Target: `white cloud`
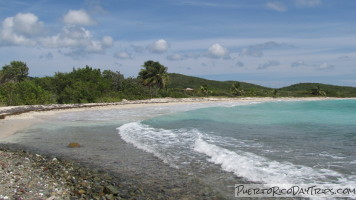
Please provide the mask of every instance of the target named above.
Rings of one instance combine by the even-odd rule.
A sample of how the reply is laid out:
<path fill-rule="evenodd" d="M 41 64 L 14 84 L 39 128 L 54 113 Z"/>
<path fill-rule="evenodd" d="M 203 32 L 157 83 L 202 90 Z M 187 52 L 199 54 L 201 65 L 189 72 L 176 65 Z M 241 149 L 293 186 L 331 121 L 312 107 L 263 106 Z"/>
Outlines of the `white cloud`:
<path fill-rule="evenodd" d="M 163 39 L 159 39 L 149 46 L 150 51 L 156 53 L 162 53 L 168 50 L 169 46 L 168 42 L 167 41 Z"/>
<path fill-rule="evenodd" d="M 126 52 L 119 52 L 114 55 L 116 58 L 123 59 L 131 59 L 132 58 L 131 54 L 130 54 Z"/>
<path fill-rule="evenodd" d="M 35 45 L 36 41 L 32 38 L 37 35 L 40 34 L 43 28 L 43 22 L 39 21 L 38 17 L 31 13 L 19 13 L 15 16 L 6 18 L 2 23 L 0 34 L 0 45 Z"/>
<path fill-rule="evenodd" d="M 291 65 L 291 67 L 297 67 L 304 66 L 308 66 L 308 64 L 301 60 L 300 60 L 293 62 Z"/>
<path fill-rule="evenodd" d="M 229 53 L 228 49 L 217 43 L 216 43 L 212 45 L 208 48 L 208 56 L 212 58 L 227 58 L 229 57 Z"/>
<path fill-rule="evenodd" d="M 63 17 L 63 22 L 67 24 L 76 25 L 81 25 L 86 26 L 95 25 L 96 23 L 87 13 L 85 10 L 69 10 L 67 14 Z"/>
<path fill-rule="evenodd" d="M 319 65 L 315 65 L 317 71 L 318 70 L 327 70 L 334 69 L 334 65 L 327 63 L 323 63 Z"/>
<path fill-rule="evenodd" d="M 104 47 L 112 47 L 114 43 L 114 41 L 112 37 L 108 36 L 104 36 L 102 39 L 102 43 Z"/>
<path fill-rule="evenodd" d="M 280 65 L 280 62 L 276 60 L 271 60 L 267 62 L 259 65 L 260 66 L 256 69 L 260 70 L 268 68 L 273 66 L 277 66 Z"/>
<path fill-rule="evenodd" d="M 12 24 L 15 32 L 27 35 L 35 35 L 39 33 L 42 30 L 43 26 L 43 22 L 41 22 L 39 21 L 37 16 L 31 13 L 26 13 L 24 14 L 20 13 L 15 16 L 16 17 L 10 18 L 10 24 Z"/>
<path fill-rule="evenodd" d="M 284 12 L 288 10 L 286 6 L 283 4 L 279 2 L 268 2 L 266 5 L 266 7 L 272 10 L 274 10 L 280 12 Z"/>
<path fill-rule="evenodd" d="M 81 12 L 71 11 L 67 14 L 65 19 L 69 23 L 72 18 L 71 25 L 65 25 L 58 34 L 45 36 L 44 26 L 37 16 L 31 13 L 19 13 L 15 16 L 6 18 L 2 23 L 0 29 L 0 46 L 8 45 L 29 46 L 37 45 L 41 47 L 54 48 L 69 48 L 73 52 L 78 54 L 95 53 L 102 53 L 105 49 L 113 46 L 114 42 L 113 38 L 109 36 L 103 36 L 100 40 L 94 39 L 90 31 L 84 28 L 73 24 L 88 24 L 92 22 L 89 16 L 83 11 L 79 10 Z M 82 18 L 80 13 L 84 14 Z"/>
<path fill-rule="evenodd" d="M 259 44 L 250 46 L 246 48 L 243 48 L 239 54 L 241 56 L 261 57 L 263 56 L 263 50 L 273 49 L 280 48 L 289 48 L 293 46 L 291 45 L 286 44 L 282 43 L 278 43 L 274 41 L 270 41 Z"/>
<path fill-rule="evenodd" d="M 70 48 L 74 50 L 78 53 L 99 53 L 103 52 L 107 48 L 113 46 L 113 39 L 109 36 L 105 36 L 100 40 L 95 40 L 92 36 L 89 30 L 84 29 L 86 28 L 75 26 L 65 26 L 59 34 L 52 36 L 46 37 L 39 40 L 42 46 L 53 48 Z"/>
<path fill-rule="evenodd" d="M 296 5 L 300 7 L 313 7 L 321 5 L 322 1 L 321 3 L 321 0 L 296 0 Z"/>

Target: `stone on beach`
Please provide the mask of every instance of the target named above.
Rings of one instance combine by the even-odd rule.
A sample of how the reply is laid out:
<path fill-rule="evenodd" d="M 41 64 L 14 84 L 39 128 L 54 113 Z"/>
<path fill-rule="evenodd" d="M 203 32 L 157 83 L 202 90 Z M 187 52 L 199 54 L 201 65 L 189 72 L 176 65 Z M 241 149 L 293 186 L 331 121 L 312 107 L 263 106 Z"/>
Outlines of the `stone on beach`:
<path fill-rule="evenodd" d="M 71 148 L 78 148 L 82 146 L 80 144 L 75 142 L 72 142 L 68 144 L 68 147 Z"/>

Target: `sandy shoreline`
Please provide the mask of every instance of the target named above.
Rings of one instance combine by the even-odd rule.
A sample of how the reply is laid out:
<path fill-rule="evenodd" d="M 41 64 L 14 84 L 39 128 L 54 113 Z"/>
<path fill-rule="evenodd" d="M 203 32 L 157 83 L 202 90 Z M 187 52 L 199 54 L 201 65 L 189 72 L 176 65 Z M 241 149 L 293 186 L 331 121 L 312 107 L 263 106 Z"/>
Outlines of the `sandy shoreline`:
<path fill-rule="evenodd" d="M 61 104 L 41 105 L 19 106 L 0 107 L 0 141 L 5 138 L 10 136 L 18 131 L 25 129 L 37 123 L 43 122 L 46 118 L 46 116 L 69 111 L 72 112 L 90 110 L 105 110 L 123 108 L 134 108 L 146 106 L 148 105 L 153 106 L 168 105 L 213 102 L 254 102 L 277 101 L 299 101 L 324 100 L 341 99 L 339 98 L 311 97 L 305 98 L 272 98 L 268 97 L 262 98 L 252 98 L 248 97 L 246 98 L 181 98 L 166 98 L 143 100 L 128 101 L 126 100 L 114 103 L 99 103 L 77 104 Z"/>

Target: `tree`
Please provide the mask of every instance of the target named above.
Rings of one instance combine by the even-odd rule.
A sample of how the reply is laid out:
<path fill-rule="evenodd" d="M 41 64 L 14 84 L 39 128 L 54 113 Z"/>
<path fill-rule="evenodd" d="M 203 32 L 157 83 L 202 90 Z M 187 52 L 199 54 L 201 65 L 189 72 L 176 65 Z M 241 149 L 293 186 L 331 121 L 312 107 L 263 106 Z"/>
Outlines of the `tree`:
<path fill-rule="evenodd" d="M 233 95 L 237 96 L 241 96 L 245 94 L 244 89 L 243 91 L 240 87 L 240 83 L 238 82 L 234 82 L 232 85 L 231 90 Z"/>
<path fill-rule="evenodd" d="M 73 71 L 69 73 L 56 73 L 53 82 L 55 83 L 54 90 L 57 97 L 57 103 L 77 103 L 96 102 L 96 100 L 104 96 L 108 90 L 110 86 L 104 79 L 101 74 L 100 69 L 94 69 L 88 66 L 84 68 L 73 69 Z"/>
<path fill-rule="evenodd" d="M 31 80 L 24 80 L 26 81 L 16 82 L 9 82 L 5 83 L 0 86 L 0 96 L 2 96 L 2 101 L 7 105 L 26 105 L 43 104 L 52 103 L 51 96 L 50 92 L 48 92 Z"/>
<path fill-rule="evenodd" d="M 212 91 L 208 89 L 207 83 L 206 85 L 204 82 L 204 84 L 200 86 L 200 89 L 203 94 L 207 96 L 210 94 L 212 94 Z"/>
<path fill-rule="evenodd" d="M 26 63 L 19 61 L 13 61 L 9 64 L 11 65 L 5 65 L 0 72 L 0 83 L 13 82 L 18 82 L 23 81 L 28 77 L 28 73 L 29 69 L 26 64 Z"/>
<path fill-rule="evenodd" d="M 317 86 L 314 90 L 313 88 L 311 93 L 314 95 L 319 96 L 326 96 L 326 92 L 319 87 L 321 86 Z"/>
<path fill-rule="evenodd" d="M 119 72 L 114 72 L 110 70 L 104 70 L 102 73 L 103 78 L 111 85 L 111 89 L 114 91 L 119 91 L 123 89 L 122 86 L 123 88 L 124 75 L 123 75 Z"/>
<path fill-rule="evenodd" d="M 273 92 L 273 97 L 277 97 L 278 95 L 279 89 L 274 89 Z"/>
<path fill-rule="evenodd" d="M 147 61 L 146 61 L 142 67 L 144 67 L 139 73 L 138 78 L 142 81 L 143 85 L 148 86 L 151 90 L 151 88 L 156 87 L 160 89 L 167 89 L 168 81 L 169 81 L 169 77 L 167 72 L 168 68 L 162 65 L 158 62 L 155 62 L 151 60 Z"/>

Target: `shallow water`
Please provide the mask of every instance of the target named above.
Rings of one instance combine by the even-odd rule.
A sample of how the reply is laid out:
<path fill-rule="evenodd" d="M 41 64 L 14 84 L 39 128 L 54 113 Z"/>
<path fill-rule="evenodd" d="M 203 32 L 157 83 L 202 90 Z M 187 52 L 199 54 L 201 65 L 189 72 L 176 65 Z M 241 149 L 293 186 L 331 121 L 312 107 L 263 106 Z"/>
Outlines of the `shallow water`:
<path fill-rule="evenodd" d="M 145 151 L 150 152 L 172 166 L 203 175 L 213 164 L 218 165 L 225 171 L 230 172 L 249 181 L 273 184 L 313 184 L 317 183 L 354 185 L 356 178 L 356 100 L 333 100 L 329 101 L 270 102 L 257 104 L 233 106 L 223 106 L 204 108 L 161 116 L 138 122 L 129 123 L 118 127 L 120 136 L 126 141 Z"/>
<path fill-rule="evenodd" d="M 70 112 L 62 113 L 52 116 L 44 123 L 35 125 L 28 129 L 18 132 L 1 143 L 15 144 L 15 147 L 27 150 L 33 153 L 38 153 L 47 155 L 76 161 L 95 169 L 104 170 L 119 174 L 122 178 L 119 182 L 124 181 L 131 185 L 140 185 L 149 192 L 157 194 L 163 193 L 167 196 L 182 195 L 186 194 L 188 199 L 199 199 L 196 195 L 201 196 L 207 199 L 215 198 L 221 191 L 226 198 L 233 198 L 233 183 L 235 183 L 237 178 L 231 175 L 231 173 L 226 173 L 224 181 L 231 181 L 231 183 L 221 189 L 212 187 L 208 184 L 205 184 L 205 179 L 186 171 L 172 168 L 170 164 L 165 163 L 159 158 L 150 153 L 137 148 L 131 144 L 124 141 L 117 133 L 116 127 L 132 122 L 145 120 L 150 118 L 178 112 L 183 112 L 188 110 L 211 106 L 213 104 L 207 103 L 201 104 L 161 106 L 149 105 L 141 108 L 125 108 L 109 110 L 93 110 L 77 112 Z M 70 142 L 77 142 L 81 144 L 81 148 L 66 148 Z M 221 171 L 220 167 L 216 166 L 214 171 Z M 221 179 L 221 174 L 217 174 L 216 179 Z M 200 193 L 209 195 L 207 196 L 200 195 Z"/>
<path fill-rule="evenodd" d="M 39 124 L 8 139 L 9 142 L 15 142 L 45 152 L 75 159 L 129 176 L 145 184 L 169 183 L 172 187 L 186 184 L 183 180 L 193 179 L 210 186 L 216 191 L 222 193 L 228 198 L 233 198 L 234 184 L 251 182 L 275 184 L 286 183 L 294 184 L 325 183 L 355 185 L 356 175 L 356 100 L 328 100 L 326 101 L 288 101 L 229 103 L 201 103 L 165 106 L 150 106 L 139 108 L 73 112 L 68 112 L 56 115 L 45 124 Z M 84 147 L 77 149 L 69 149 L 65 146 L 72 141 L 81 143 Z"/>

